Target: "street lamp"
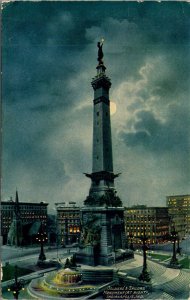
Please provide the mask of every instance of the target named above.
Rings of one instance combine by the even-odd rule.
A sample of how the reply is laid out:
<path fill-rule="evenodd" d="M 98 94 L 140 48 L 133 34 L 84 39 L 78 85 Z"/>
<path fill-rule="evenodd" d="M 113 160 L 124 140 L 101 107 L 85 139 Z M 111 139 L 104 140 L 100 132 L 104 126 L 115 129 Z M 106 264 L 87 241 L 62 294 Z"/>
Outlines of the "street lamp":
<path fill-rule="evenodd" d="M 133 244 L 133 234 L 131 233 L 129 233 L 130 243 L 129 249 L 133 251 L 135 250 Z"/>
<path fill-rule="evenodd" d="M 173 244 L 173 253 L 170 263 L 171 266 L 178 265 L 178 260 L 176 256 L 176 243 L 178 236 L 177 231 L 176 233 L 174 226 L 173 229 L 172 229 L 170 237 Z"/>
<path fill-rule="evenodd" d="M 143 236 L 140 237 L 141 240 L 143 244 L 142 246 L 143 254 L 143 267 L 142 272 L 139 277 L 139 280 L 149 282 L 151 280 L 150 275 L 147 270 L 147 253 L 146 253 L 148 249 L 147 245 L 146 244 L 147 238 L 145 234 L 145 230 L 144 228 Z"/>
<path fill-rule="evenodd" d="M 19 293 L 22 290 L 24 290 L 24 280 L 22 279 L 18 280 L 18 276 L 17 271 L 18 271 L 17 267 L 18 268 L 16 264 L 15 266 L 14 281 L 8 288 L 9 293 L 11 291 L 13 293 L 14 299 L 18 299 Z"/>
<path fill-rule="evenodd" d="M 58 258 L 58 254 L 59 240 L 59 236 L 57 232 L 56 236 L 57 248 L 57 260 Z"/>
<path fill-rule="evenodd" d="M 40 250 L 41 248 L 38 260 L 38 264 L 39 264 L 46 260 L 46 257 L 44 253 L 44 243 L 47 242 L 48 238 L 47 239 L 47 235 L 43 228 L 43 224 L 42 221 L 39 229 L 39 231 L 36 238 L 37 242 L 39 242 L 41 247 Z"/>
<path fill-rule="evenodd" d="M 180 242 L 179 234 L 177 237 L 177 248 L 176 253 L 179 253 L 177 254 L 181 255 L 181 251 L 182 247 L 181 249 L 179 242 Z"/>

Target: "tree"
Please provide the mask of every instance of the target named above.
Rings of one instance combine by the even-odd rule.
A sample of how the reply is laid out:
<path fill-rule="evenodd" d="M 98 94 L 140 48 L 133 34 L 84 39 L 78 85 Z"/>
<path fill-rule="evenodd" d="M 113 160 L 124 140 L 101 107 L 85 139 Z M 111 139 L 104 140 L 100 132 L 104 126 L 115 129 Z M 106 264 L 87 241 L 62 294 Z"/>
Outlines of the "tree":
<path fill-rule="evenodd" d="M 69 268 L 70 268 L 70 261 L 68 257 L 65 262 L 64 269 Z"/>

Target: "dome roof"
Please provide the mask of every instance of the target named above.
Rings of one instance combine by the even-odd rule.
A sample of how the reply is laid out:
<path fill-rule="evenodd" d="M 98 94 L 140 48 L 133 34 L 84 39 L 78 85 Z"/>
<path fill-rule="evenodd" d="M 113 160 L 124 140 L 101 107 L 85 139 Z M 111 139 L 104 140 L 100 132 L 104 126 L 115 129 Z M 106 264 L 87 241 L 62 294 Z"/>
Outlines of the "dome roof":
<path fill-rule="evenodd" d="M 53 282 L 56 282 L 58 284 L 63 284 L 61 283 L 69 284 L 73 284 L 81 281 L 82 275 L 79 271 L 68 268 L 64 269 L 62 269 L 56 273 L 56 275 L 54 279 L 53 278 Z"/>
<path fill-rule="evenodd" d="M 61 273 L 62 274 L 73 275 L 77 274 L 76 275 L 80 273 L 76 270 L 71 269 L 69 268 L 65 268 L 67 269 L 63 269 L 58 272 L 60 274 Z"/>

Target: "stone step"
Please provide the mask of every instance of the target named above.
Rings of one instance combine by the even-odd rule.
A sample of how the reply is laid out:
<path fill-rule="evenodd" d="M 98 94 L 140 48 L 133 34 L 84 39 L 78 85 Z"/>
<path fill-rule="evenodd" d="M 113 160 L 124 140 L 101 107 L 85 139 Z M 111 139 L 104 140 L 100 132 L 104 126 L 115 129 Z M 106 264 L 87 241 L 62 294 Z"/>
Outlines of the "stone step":
<path fill-rule="evenodd" d="M 161 290 L 168 294 L 172 296 L 176 299 L 187 299 L 189 295 L 189 288 L 190 278 L 190 274 L 183 271 L 180 271 L 179 275 L 172 280 L 166 283 L 159 286 L 159 290 Z"/>
<path fill-rule="evenodd" d="M 94 269 L 96 268 L 92 269 L 84 268 L 86 269 L 81 269 L 83 281 L 86 282 L 91 282 L 95 283 L 99 282 L 100 283 L 105 282 L 109 282 L 113 280 L 113 270 L 111 269 L 106 269 L 108 270 L 100 269 L 98 270 Z"/>
<path fill-rule="evenodd" d="M 145 298 L 148 300 L 148 299 L 153 300 L 174 300 L 175 298 L 169 294 L 165 292 L 154 292 L 150 294 Z"/>
<path fill-rule="evenodd" d="M 160 274 L 160 277 L 158 273 L 157 273 L 153 276 L 152 281 L 153 285 L 156 285 L 165 284 L 165 283 L 170 281 L 177 277 L 179 275 L 180 271 L 175 269 L 168 268 L 164 268 L 164 273 Z"/>

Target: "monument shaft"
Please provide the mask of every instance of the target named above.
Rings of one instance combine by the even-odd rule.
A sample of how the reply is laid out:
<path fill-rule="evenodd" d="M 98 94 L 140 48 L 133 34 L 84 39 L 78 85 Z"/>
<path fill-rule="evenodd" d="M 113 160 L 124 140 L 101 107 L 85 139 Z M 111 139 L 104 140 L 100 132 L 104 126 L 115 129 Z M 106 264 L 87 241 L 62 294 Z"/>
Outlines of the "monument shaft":
<path fill-rule="evenodd" d="M 93 163 L 92 172 L 99 172 L 104 171 L 109 172 L 113 172 L 112 146 L 111 137 L 111 133 L 110 110 L 109 89 L 111 85 L 110 80 L 102 73 L 101 77 L 94 80 L 92 84 L 94 91 L 94 105 L 93 128 Z M 101 71 L 102 67 L 98 67 L 98 71 Z"/>
<path fill-rule="evenodd" d="M 111 136 L 110 105 L 109 94 L 109 90 L 111 86 L 111 82 L 105 73 L 106 67 L 104 66 L 103 59 L 102 43 L 98 43 L 98 59 L 97 74 L 91 83 L 94 91 L 94 98 L 93 102 L 94 106 L 93 123 L 93 142 L 92 165 L 92 173 L 85 175 L 91 179 L 91 188 L 90 186 L 89 194 L 84 202 L 84 206 L 81 210 L 82 228 L 81 242 L 80 245 L 82 249 L 77 255 L 78 261 L 79 261 L 88 265 L 110 265 L 114 263 L 117 250 L 125 247 L 124 214 L 124 209 L 115 189 L 114 184 L 114 178 L 118 176 L 113 173 L 112 143 Z"/>

